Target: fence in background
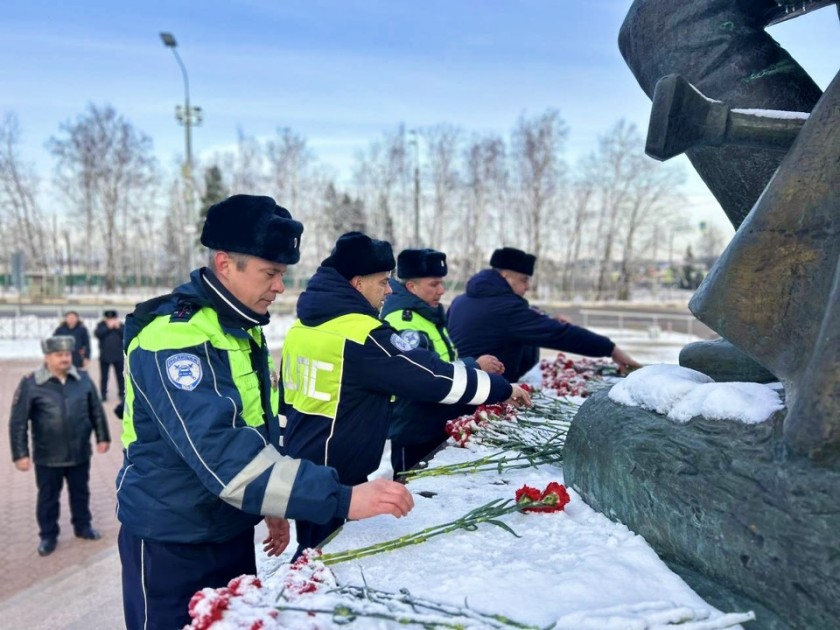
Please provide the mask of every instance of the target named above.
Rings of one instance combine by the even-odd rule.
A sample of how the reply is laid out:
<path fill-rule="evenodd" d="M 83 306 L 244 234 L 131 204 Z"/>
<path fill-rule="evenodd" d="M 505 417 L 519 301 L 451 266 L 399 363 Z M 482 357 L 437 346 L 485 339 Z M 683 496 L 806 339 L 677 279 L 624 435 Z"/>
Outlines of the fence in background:
<path fill-rule="evenodd" d="M 693 315 L 616 311 L 581 309 L 579 312 L 582 318 L 581 325 L 585 327 L 594 327 L 598 326 L 622 330 L 626 328 L 635 330 L 644 329 L 656 329 L 666 332 L 685 333 L 691 335 L 695 334 L 695 326 L 698 322 Z"/>

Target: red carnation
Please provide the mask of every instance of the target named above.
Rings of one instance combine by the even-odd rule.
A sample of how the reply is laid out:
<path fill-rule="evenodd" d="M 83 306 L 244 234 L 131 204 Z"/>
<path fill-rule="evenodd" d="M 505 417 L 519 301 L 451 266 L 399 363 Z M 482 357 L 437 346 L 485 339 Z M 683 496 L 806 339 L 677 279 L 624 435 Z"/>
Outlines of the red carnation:
<path fill-rule="evenodd" d="M 536 488 L 524 485 L 520 489 L 516 490 L 515 499 L 516 497 L 516 503 L 522 505 L 527 505 L 538 502 L 541 500 L 542 493 Z"/>
<path fill-rule="evenodd" d="M 544 511 L 562 511 L 566 504 L 570 503 L 570 498 L 564 485 L 554 482 L 550 482 L 542 494 L 540 501 L 550 507 L 546 507 Z"/>
<path fill-rule="evenodd" d="M 565 486 L 556 482 L 550 482 L 542 492 L 535 488 L 526 485 L 516 491 L 516 503 L 522 506 L 521 510 L 524 512 L 551 512 L 562 511 L 569 502 L 570 498 L 566 490 Z"/>

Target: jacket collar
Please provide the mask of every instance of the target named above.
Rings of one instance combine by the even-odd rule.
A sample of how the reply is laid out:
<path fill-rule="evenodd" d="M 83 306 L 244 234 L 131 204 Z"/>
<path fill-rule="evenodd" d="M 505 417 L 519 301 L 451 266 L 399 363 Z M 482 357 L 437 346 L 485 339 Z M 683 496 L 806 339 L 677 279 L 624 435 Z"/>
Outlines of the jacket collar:
<path fill-rule="evenodd" d="M 445 310 L 441 304 L 435 308 L 431 307 L 428 303 L 423 300 L 409 291 L 402 282 L 392 279 L 390 283 L 393 292 L 386 298 L 382 313 L 383 318 L 392 312 L 400 310 L 411 310 L 436 325 L 441 325 L 445 324 Z"/>
<path fill-rule="evenodd" d="M 220 323 L 227 328 L 237 328 L 248 329 L 258 326 L 266 326 L 270 320 L 269 314 L 259 314 L 247 307 L 232 294 L 218 279 L 209 268 L 202 268 L 201 273 L 201 278 L 207 291 L 208 297 L 218 314 Z"/>
<path fill-rule="evenodd" d="M 34 378 L 36 385 L 43 385 L 52 378 L 58 379 L 47 369 L 46 365 L 41 365 L 34 373 Z M 80 375 L 77 370 L 72 364 L 68 372 L 68 377 L 71 377 L 76 380 L 80 380 Z"/>

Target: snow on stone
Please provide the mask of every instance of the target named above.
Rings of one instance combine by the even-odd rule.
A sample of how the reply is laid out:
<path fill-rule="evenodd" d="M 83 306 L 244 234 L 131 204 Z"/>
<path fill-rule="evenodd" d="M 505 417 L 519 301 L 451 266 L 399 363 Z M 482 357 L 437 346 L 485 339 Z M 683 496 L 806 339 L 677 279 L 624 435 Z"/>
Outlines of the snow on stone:
<path fill-rule="evenodd" d="M 775 387 L 761 384 L 736 382 L 717 383 L 701 372 L 675 365 L 648 365 L 636 371 L 612 387 L 609 396 L 614 402 L 628 406 L 641 407 L 666 416 L 673 421 L 684 423 L 697 416 L 715 420 L 733 420 L 751 424 L 763 422 L 784 405 Z"/>

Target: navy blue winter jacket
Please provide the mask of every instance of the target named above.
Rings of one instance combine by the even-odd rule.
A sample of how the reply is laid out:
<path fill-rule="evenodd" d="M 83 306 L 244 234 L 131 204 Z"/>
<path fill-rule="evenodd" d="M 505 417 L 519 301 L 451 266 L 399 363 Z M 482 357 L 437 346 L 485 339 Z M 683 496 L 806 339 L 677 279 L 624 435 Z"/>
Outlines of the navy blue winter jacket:
<path fill-rule="evenodd" d="M 581 327 L 559 321 L 531 308 L 527 300 L 515 294 L 506 280 L 495 269 L 486 269 L 473 276 L 467 283 L 466 292 L 453 300 L 448 313 L 447 327 L 459 353 L 470 356 L 493 355 L 505 364 L 504 377 L 514 383 L 534 364 L 534 348 L 543 347 L 593 357 L 610 356 L 615 346 L 610 339 Z"/>
<path fill-rule="evenodd" d="M 207 269 L 193 272 L 190 282 L 175 289 L 173 293 L 139 305 L 126 321 L 127 385 L 123 429 L 124 463 L 117 479 L 117 516 L 125 528 L 137 537 L 166 542 L 198 543 L 227 541 L 252 527 L 263 515 L 280 516 L 318 522 L 347 517 L 352 489 L 340 483 L 335 470 L 282 457 L 278 451 L 280 432 L 277 380 L 270 377 L 270 357 L 257 323 L 268 318 L 256 314 L 206 278 Z"/>
<path fill-rule="evenodd" d="M 446 421 L 475 411 L 475 407 L 468 405 L 448 405 L 413 400 L 403 397 L 398 397 L 394 404 L 389 436 L 392 441 L 402 445 L 425 444 L 438 439 L 442 442 L 447 438 L 444 429 Z M 384 319 L 391 313 L 402 311 L 404 319 L 406 311 L 415 320 L 419 316 L 432 323 L 442 332 L 445 328 L 445 313 L 443 307 L 432 308 L 424 301 L 406 289 L 402 283 L 392 280 L 391 285 L 393 293 L 386 298 L 381 314 Z M 467 367 L 479 369 L 474 357 L 458 357 L 454 347 L 449 349 L 449 356 L 441 356 L 441 360 L 448 361 L 456 358 L 464 363 Z M 434 352 L 435 348 L 426 333 L 420 333 L 415 335 L 419 347 Z M 409 321 L 398 330 L 415 330 Z M 448 340 L 448 334 L 441 334 L 444 341 Z"/>
<path fill-rule="evenodd" d="M 284 453 L 335 467 L 343 484 L 361 483 L 379 466 L 389 427 L 392 395 L 425 401 L 478 404 L 505 400 L 511 396 L 511 387 L 503 378 L 457 364 L 443 362 L 435 354 L 422 349 L 411 349 L 391 326 L 379 320 L 377 312 L 355 288 L 333 268 L 320 267 L 298 300 L 297 311 L 299 319 L 288 332 L 284 345 L 281 370 L 284 384 L 285 412 L 288 423 L 284 436 Z"/>

